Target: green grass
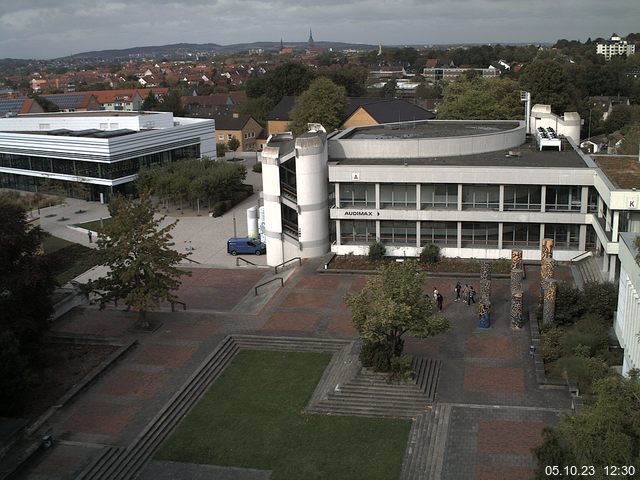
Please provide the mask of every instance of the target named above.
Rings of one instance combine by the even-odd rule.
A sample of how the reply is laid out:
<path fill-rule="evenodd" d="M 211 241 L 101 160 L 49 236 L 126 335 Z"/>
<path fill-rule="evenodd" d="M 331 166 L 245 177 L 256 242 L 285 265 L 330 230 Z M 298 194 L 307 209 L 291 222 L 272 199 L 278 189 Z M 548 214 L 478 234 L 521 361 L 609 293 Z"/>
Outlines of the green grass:
<path fill-rule="evenodd" d="M 100 220 L 95 220 L 79 224 L 75 224 L 76 227 L 84 228 L 95 232 L 99 232 L 107 225 L 111 222 L 111 217 Z"/>
<path fill-rule="evenodd" d="M 73 243 L 57 237 L 49 235 L 43 241 L 43 249 L 51 267 L 56 282 L 60 285 L 64 284 L 98 264 L 95 250 L 79 244 Z"/>
<path fill-rule="evenodd" d="M 338 480 L 375 479 L 386 480 L 398 478 L 411 424 L 408 420 L 317 415 L 304 413 L 303 410 L 330 359 L 330 355 L 314 353 L 292 353 L 244 350 L 240 352 L 155 455 L 158 459 L 176 461 L 272 470 L 272 480 Z"/>

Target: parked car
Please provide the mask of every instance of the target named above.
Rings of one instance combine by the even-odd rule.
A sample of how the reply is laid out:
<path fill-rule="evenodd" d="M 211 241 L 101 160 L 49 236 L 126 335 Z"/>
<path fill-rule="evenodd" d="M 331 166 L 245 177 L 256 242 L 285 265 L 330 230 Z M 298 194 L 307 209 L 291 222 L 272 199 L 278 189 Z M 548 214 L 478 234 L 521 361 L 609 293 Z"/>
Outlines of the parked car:
<path fill-rule="evenodd" d="M 238 237 L 234 238 L 230 238 L 227 243 L 227 252 L 234 256 L 238 254 L 251 254 L 260 255 L 266 253 L 266 245 L 258 240 L 248 237 Z"/>

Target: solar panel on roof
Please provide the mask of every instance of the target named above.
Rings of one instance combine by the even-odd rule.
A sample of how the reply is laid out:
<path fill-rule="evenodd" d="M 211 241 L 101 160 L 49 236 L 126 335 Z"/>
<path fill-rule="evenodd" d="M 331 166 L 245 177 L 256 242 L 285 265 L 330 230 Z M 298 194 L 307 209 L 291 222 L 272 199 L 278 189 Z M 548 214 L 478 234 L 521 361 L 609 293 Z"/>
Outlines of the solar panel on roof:
<path fill-rule="evenodd" d="M 67 135 L 72 132 L 71 130 L 62 128 L 64 129 L 57 129 L 48 131 L 48 135 L 59 135 L 57 136 Z"/>
<path fill-rule="evenodd" d="M 23 97 L 18 99 L 0 99 L 0 115 L 4 116 L 9 113 L 13 113 L 17 114 L 20 110 L 25 100 Z"/>
<path fill-rule="evenodd" d="M 77 94 L 75 95 L 71 95 L 57 96 L 53 95 L 49 96 L 44 96 L 44 98 L 56 104 L 59 108 L 63 109 L 67 109 L 76 108 L 80 106 L 85 98 L 85 94 Z"/>
<path fill-rule="evenodd" d="M 76 137 L 85 136 L 91 136 L 97 133 L 101 132 L 101 130 L 95 129 L 88 129 L 84 130 L 78 131 L 73 131 L 68 135 Z"/>

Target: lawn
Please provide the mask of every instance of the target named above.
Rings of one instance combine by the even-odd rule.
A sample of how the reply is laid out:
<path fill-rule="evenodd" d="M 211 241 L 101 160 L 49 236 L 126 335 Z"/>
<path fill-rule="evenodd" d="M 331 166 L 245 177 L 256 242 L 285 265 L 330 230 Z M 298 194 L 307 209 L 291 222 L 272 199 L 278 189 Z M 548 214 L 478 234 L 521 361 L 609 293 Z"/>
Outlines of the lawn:
<path fill-rule="evenodd" d="M 338 480 L 375 479 L 386 480 L 399 478 L 404 453 L 411 424 L 408 420 L 317 415 L 304 413 L 303 410 L 330 359 L 329 354 L 258 351 L 242 350 L 225 371 L 157 452 L 156 459 L 272 470 L 272 480 Z"/>
<path fill-rule="evenodd" d="M 70 242 L 54 236 L 48 235 L 43 241 L 43 246 L 44 252 L 51 266 L 55 280 L 59 285 L 63 285 L 79 275 L 97 265 L 97 258 L 94 250 L 82 245 Z"/>

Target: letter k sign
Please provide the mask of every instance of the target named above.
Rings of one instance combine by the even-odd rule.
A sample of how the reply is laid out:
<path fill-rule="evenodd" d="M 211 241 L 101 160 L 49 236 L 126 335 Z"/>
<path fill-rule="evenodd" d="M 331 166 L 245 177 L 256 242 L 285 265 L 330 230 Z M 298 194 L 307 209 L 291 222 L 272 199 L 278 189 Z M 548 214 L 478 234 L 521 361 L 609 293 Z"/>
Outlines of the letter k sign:
<path fill-rule="evenodd" d="M 629 200 L 628 203 L 628 208 L 636 208 L 636 200 Z"/>

